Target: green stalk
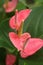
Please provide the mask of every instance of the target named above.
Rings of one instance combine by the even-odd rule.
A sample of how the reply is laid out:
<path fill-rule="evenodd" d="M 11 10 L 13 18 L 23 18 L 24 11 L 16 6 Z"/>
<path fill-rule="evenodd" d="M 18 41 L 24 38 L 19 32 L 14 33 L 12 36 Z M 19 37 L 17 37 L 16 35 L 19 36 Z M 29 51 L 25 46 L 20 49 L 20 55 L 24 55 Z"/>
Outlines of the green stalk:
<path fill-rule="evenodd" d="M 16 60 L 15 64 L 18 65 L 19 65 L 19 52 L 17 52 Z"/>

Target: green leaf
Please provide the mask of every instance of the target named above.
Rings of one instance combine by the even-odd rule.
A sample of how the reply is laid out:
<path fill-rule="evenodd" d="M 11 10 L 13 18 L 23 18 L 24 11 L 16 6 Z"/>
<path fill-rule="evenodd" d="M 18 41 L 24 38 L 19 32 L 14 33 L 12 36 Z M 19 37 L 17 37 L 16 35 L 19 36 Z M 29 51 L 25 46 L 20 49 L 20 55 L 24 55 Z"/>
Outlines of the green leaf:
<path fill-rule="evenodd" d="M 27 7 L 32 8 L 43 5 L 43 0 L 18 0 L 21 2 Z"/>
<path fill-rule="evenodd" d="M 26 8 L 24 4 L 22 2 L 18 2 L 18 4 L 16 8 L 16 9 L 21 10 Z"/>
<path fill-rule="evenodd" d="M 0 7 L 3 7 L 4 1 L 5 0 L 1 0 L 0 3 Z"/>
<path fill-rule="evenodd" d="M 32 11 L 30 15 L 24 24 L 24 32 L 29 32 L 32 36 L 33 37 L 39 37 L 43 36 L 43 6 L 42 6 L 32 9 Z"/>
<path fill-rule="evenodd" d="M 10 41 L 8 35 L 10 31 L 14 31 L 11 29 L 10 30 L 9 24 L 9 18 L 6 19 L 0 22 L 0 47 L 3 47 L 7 49 L 8 51 L 13 52 L 14 52 L 15 48 L 14 50 L 14 47 Z"/>

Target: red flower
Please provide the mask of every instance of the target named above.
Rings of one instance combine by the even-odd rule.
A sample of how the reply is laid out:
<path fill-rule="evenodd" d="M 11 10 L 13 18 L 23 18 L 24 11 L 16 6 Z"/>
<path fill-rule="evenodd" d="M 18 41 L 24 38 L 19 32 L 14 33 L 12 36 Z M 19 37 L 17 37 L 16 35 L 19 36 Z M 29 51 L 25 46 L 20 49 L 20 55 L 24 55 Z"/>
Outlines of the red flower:
<path fill-rule="evenodd" d="M 6 65 L 13 65 L 14 64 L 16 60 L 16 56 L 10 55 L 12 54 L 7 54 L 6 61 Z"/>
<path fill-rule="evenodd" d="M 11 0 L 13 1 L 9 1 L 3 5 L 3 6 L 5 10 L 5 12 L 9 13 L 10 12 L 11 12 L 15 9 L 18 2 L 18 0 Z"/>
<path fill-rule="evenodd" d="M 31 37 L 29 33 L 26 33 L 22 34 L 19 38 L 18 35 L 13 32 L 10 32 L 9 35 L 9 37 L 12 43 L 18 50 L 19 52 L 20 50 L 20 53 L 21 57 L 25 58 L 35 53 L 41 48 L 43 44 L 42 39 L 36 38 L 31 38 Z"/>
<path fill-rule="evenodd" d="M 21 12 L 16 11 L 15 15 L 10 19 L 9 24 L 12 29 L 14 29 L 18 30 L 20 27 L 22 22 L 24 22 L 24 21 L 30 14 L 31 10 L 30 9 L 26 9 L 24 10 L 19 11 Z"/>

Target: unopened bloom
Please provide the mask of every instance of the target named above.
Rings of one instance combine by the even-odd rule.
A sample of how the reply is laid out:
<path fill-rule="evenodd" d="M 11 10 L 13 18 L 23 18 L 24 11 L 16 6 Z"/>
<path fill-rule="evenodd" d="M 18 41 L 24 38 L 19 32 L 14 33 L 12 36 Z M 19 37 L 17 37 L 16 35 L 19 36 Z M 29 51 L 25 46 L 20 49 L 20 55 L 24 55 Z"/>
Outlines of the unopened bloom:
<path fill-rule="evenodd" d="M 14 16 L 10 19 L 9 24 L 12 29 L 20 30 L 18 29 L 20 28 L 22 21 L 23 23 L 30 14 L 31 10 L 29 9 L 24 9 L 26 10 L 21 10 L 19 13 L 16 9 L 16 12 Z"/>
<path fill-rule="evenodd" d="M 42 39 L 38 38 L 31 38 L 31 35 L 28 33 L 21 34 L 20 38 L 17 34 L 13 33 L 15 32 L 10 32 L 9 35 L 9 37 L 12 43 L 18 50 L 19 52 L 20 50 L 20 53 L 21 57 L 25 58 L 35 53 L 43 46 L 43 42 Z"/>
<path fill-rule="evenodd" d="M 16 56 L 9 54 L 7 54 L 6 61 L 6 65 L 13 65 L 16 61 Z"/>
<path fill-rule="evenodd" d="M 18 2 L 18 0 L 14 0 L 6 2 L 3 6 L 5 10 L 5 12 L 9 13 L 10 12 L 14 11 L 14 9 L 15 9 Z"/>

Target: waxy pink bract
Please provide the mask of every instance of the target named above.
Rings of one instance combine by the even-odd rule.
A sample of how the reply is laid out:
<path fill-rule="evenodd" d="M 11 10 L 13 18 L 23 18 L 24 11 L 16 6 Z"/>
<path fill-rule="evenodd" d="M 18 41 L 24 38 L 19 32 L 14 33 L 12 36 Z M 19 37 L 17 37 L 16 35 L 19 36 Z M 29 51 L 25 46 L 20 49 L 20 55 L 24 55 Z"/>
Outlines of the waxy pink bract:
<path fill-rule="evenodd" d="M 19 52 L 20 50 L 20 53 L 21 57 L 25 58 L 35 53 L 42 47 L 43 43 L 42 39 L 36 38 L 31 38 L 30 34 L 28 33 L 26 33 L 22 34 L 19 38 L 18 35 L 13 32 L 10 32 L 9 35 L 9 37 L 12 43 L 18 50 Z"/>
<path fill-rule="evenodd" d="M 9 13 L 10 12 L 14 11 L 15 7 L 16 8 L 18 1 L 19 0 L 11 0 L 13 1 L 9 1 L 6 5 L 6 2 L 3 6 L 5 10 L 5 12 Z"/>
<path fill-rule="evenodd" d="M 7 54 L 6 61 L 6 65 L 13 65 L 16 61 L 16 56 L 9 54 Z"/>
<path fill-rule="evenodd" d="M 18 30 L 20 28 L 22 21 L 23 23 L 25 19 L 26 21 L 26 19 L 30 14 L 31 10 L 29 9 L 25 9 L 23 10 L 19 11 L 21 12 L 16 12 L 16 14 L 10 19 L 9 24 L 12 29 L 14 29 Z"/>
<path fill-rule="evenodd" d="M 32 55 L 37 52 L 41 47 L 42 49 L 42 44 L 43 44 L 42 40 L 38 38 L 30 38 L 27 42 L 27 43 L 24 48 L 20 53 L 21 57 L 25 58 Z"/>
<path fill-rule="evenodd" d="M 18 49 L 18 51 L 22 50 L 23 45 L 26 39 L 27 39 L 31 37 L 30 34 L 26 33 L 22 34 L 20 38 L 16 33 L 12 32 L 10 32 L 9 35 L 10 40 L 11 40 L 13 45 Z M 23 42 L 23 43 L 22 44 L 22 42 Z"/>

